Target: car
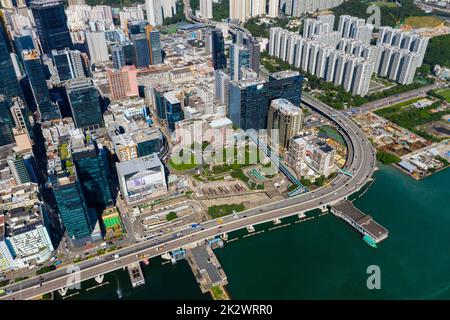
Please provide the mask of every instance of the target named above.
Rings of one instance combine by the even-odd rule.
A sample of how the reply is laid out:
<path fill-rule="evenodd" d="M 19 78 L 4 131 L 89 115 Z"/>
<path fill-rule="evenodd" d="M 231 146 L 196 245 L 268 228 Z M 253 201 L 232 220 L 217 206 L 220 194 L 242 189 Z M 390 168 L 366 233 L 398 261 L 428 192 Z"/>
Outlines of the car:
<path fill-rule="evenodd" d="M 114 253 L 113 258 L 116 259 L 120 258 L 120 255 L 119 254 L 115 254 Z"/>

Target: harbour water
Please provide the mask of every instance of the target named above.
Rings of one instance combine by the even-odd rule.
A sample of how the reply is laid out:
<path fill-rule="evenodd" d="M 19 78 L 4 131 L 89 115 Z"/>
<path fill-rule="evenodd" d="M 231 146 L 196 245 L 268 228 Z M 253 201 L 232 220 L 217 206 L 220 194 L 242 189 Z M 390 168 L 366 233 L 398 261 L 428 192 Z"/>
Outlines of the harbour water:
<path fill-rule="evenodd" d="M 229 239 L 239 238 L 214 251 L 228 276 L 229 284 L 227 288 L 232 298 L 239 299 L 450 299 L 450 256 L 447 251 L 450 240 L 450 210 L 448 204 L 450 197 L 450 170 L 445 170 L 418 182 L 391 167 L 379 164 L 381 170 L 376 172 L 374 184 L 363 195 L 355 200 L 355 206 L 368 214 L 389 230 L 389 238 L 374 249 L 361 240 L 361 236 L 345 223 L 330 214 L 324 215 L 313 213 L 315 218 L 301 223 L 294 223 L 298 218 L 283 220 L 283 224 L 291 223 L 285 227 L 269 230 L 273 225 L 256 226 L 256 231 L 265 231 L 245 238 L 246 230 L 242 230 L 230 235 Z M 120 296 L 124 299 L 210 299 L 209 294 L 202 294 L 186 261 L 174 265 L 168 264 L 162 265 L 162 259 L 151 259 L 149 266 L 143 267 L 146 278 L 146 285 L 132 290 L 127 272 L 122 270 L 106 275 L 104 281 L 109 284 L 86 292 L 86 288 L 97 285 L 94 280 L 83 283 L 81 290 L 71 291 L 67 294 L 79 293 L 67 299 L 116 299 Z M 381 273 L 381 290 L 369 290 L 366 284 L 367 268 L 372 265 L 379 266 Z M 56 299 L 62 298 L 55 292 Z"/>

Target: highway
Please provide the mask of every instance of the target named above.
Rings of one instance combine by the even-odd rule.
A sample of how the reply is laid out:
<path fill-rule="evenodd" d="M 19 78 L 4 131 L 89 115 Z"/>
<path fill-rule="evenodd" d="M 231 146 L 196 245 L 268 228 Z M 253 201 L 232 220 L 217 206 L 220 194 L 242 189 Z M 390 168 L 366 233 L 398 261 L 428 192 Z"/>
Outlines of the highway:
<path fill-rule="evenodd" d="M 182 233 L 163 235 L 159 237 L 134 244 L 113 253 L 120 256 L 115 260 L 111 253 L 78 263 L 79 271 L 72 274 L 67 274 L 67 269 L 63 268 L 10 285 L 4 288 L 10 293 L 1 297 L 0 299 L 29 299 L 54 291 L 71 284 L 71 279 L 82 281 L 119 269 L 133 262 L 141 260 L 142 254 L 151 258 L 198 241 L 254 225 L 320 208 L 337 202 L 361 189 L 371 177 L 375 169 L 375 151 L 358 126 L 341 113 L 304 93 L 302 99 L 302 103 L 309 106 L 335 122 L 348 144 L 348 155 L 345 169 L 352 173 L 352 177 L 340 173 L 330 184 L 316 190 L 274 203 L 244 211 L 239 213 L 203 223 L 198 228 L 186 230 Z"/>
<path fill-rule="evenodd" d="M 356 113 L 364 113 L 376 110 L 382 108 L 390 106 L 419 97 L 425 97 L 428 91 L 435 89 L 440 88 L 445 85 L 439 82 L 435 82 L 435 83 L 427 86 L 409 91 L 392 96 L 391 96 L 371 102 L 365 104 L 361 106 L 356 108 Z"/>

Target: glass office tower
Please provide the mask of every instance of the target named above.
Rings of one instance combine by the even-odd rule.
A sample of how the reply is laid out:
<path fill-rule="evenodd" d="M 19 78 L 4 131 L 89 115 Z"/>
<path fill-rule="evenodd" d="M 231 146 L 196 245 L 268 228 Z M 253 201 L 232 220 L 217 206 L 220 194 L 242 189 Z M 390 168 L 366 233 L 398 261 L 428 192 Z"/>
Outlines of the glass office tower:
<path fill-rule="evenodd" d="M 23 98 L 23 94 L 18 81 L 16 75 L 8 47 L 6 34 L 2 26 L 0 24 L 0 77 L 1 81 L 0 90 L 0 94 L 3 94 L 10 105 L 12 102 L 12 98 L 16 96 Z"/>
<path fill-rule="evenodd" d="M 67 18 L 64 9 L 64 2 L 60 0 L 35 0 L 31 2 L 30 6 L 36 25 L 36 29 L 44 52 L 50 54 L 53 49 L 60 50 L 66 48 L 72 48 L 72 42 L 67 24 Z"/>
<path fill-rule="evenodd" d="M 36 50 L 30 51 L 23 51 L 23 60 L 26 72 L 28 76 L 34 98 L 40 113 L 43 121 L 53 120 L 61 118 L 59 110 L 57 106 L 51 102 L 51 99 L 46 80 L 43 66 L 41 62 L 39 54 Z"/>
<path fill-rule="evenodd" d="M 14 126 L 13 120 L 10 112 L 9 105 L 8 101 L 4 95 L 0 95 L 0 146 L 11 144 L 15 142 L 14 136 L 12 130 Z"/>
<path fill-rule="evenodd" d="M 99 93 L 89 78 L 84 79 L 74 79 L 66 82 L 66 90 L 73 118 L 77 128 L 97 128 L 103 126 L 103 120 L 100 103 Z"/>
<path fill-rule="evenodd" d="M 224 38 L 221 30 L 219 29 L 215 29 L 211 31 L 211 42 L 212 60 L 212 64 L 214 69 L 216 70 L 221 69 L 225 69 L 226 67 L 226 62 L 225 49 Z"/>
<path fill-rule="evenodd" d="M 83 194 L 81 185 L 74 174 L 68 177 L 59 178 L 53 186 L 53 191 L 60 215 L 69 238 L 73 240 L 78 240 L 85 239 L 91 236 L 92 228 L 85 199 Z"/>
<path fill-rule="evenodd" d="M 76 168 L 78 178 L 82 186 L 86 201 L 88 207 L 97 209 L 97 212 L 102 212 L 107 207 L 113 204 L 112 197 L 109 185 L 105 160 L 101 154 L 98 146 L 95 141 L 84 146 L 75 148 L 72 149 L 72 158 Z"/>

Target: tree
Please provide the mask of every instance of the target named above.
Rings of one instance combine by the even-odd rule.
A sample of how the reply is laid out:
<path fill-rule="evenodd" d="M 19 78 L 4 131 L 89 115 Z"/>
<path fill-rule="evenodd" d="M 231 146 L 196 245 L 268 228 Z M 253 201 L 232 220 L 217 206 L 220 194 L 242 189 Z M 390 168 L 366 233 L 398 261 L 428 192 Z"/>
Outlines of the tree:
<path fill-rule="evenodd" d="M 391 164 L 398 163 L 402 160 L 399 157 L 391 153 L 383 151 L 378 151 L 376 156 L 378 160 L 384 164 Z"/>

